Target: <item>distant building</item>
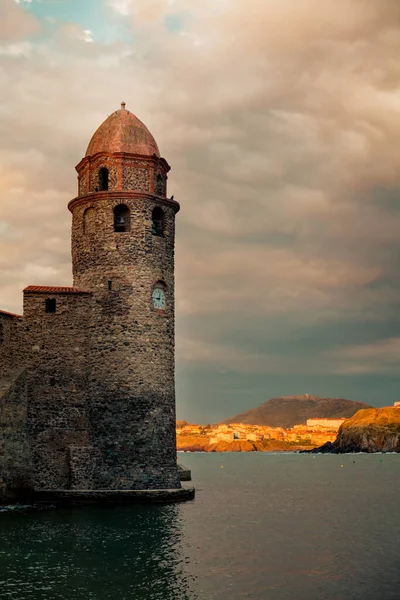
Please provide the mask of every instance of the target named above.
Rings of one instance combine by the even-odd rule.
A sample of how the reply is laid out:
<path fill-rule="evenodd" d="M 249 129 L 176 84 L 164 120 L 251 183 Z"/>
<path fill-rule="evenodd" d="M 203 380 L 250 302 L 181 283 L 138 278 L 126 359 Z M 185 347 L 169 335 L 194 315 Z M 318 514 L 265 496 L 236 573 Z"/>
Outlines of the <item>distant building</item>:
<path fill-rule="evenodd" d="M 318 427 L 334 429 L 338 429 L 346 419 L 344 418 L 337 419 L 321 418 L 312 418 L 307 420 L 307 427 L 314 428 Z"/>

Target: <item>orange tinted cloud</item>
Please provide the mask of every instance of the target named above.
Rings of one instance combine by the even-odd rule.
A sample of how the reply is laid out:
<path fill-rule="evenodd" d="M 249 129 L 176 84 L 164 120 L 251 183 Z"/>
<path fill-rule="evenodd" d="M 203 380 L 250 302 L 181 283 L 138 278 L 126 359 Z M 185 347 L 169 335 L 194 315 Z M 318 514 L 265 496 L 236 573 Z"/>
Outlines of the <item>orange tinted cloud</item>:
<path fill-rule="evenodd" d="M 381 318 L 383 307 L 392 305 L 398 293 L 397 241 L 400 221 L 396 198 L 400 193 L 400 90 L 400 6 L 397 2 L 369 0 L 248 0 L 189 2 L 147 1 L 105 3 L 114 19 L 118 13 L 132 34 L 132 42 L 123 41 L 106 46 L 97 42 L 86 44 L 83 27 L 77 23 L 55 25 L 49 34 L 33 41 L 31 37 L 39 23 L 19 5 L 3 1 L 0 5 L 9 27 L 0 26 L 0 49 L 16 43 L 30 43 L 1 55 L 0 222 L 1 275 L 0 300 L 2 308 L 20 311 L 20 289 L 27 284 L 70 284 L 70 218 L 65 205 L 76 192 L 75 166 L 79 161 L 94 130 L 122 100 L 147 124 L 172 168 L 168 189 L 183 206 L 178 216 L 177 295 L 182 330 L 191 331 L 194 321 L 222 315 L 218 330 L 222 340 L 239 314 L 269 320 L 286 312 L 292 321 L 304 323 L 345 318 L 356 320 Z M 165 17 L 185 11 L 184 28 L 174 33 L 165 26 Z M 241 359 L 244 349 L 233 348 L 229 355 Z M 230 324 L 222 320 L 227 313 L 233 315 Z"/>

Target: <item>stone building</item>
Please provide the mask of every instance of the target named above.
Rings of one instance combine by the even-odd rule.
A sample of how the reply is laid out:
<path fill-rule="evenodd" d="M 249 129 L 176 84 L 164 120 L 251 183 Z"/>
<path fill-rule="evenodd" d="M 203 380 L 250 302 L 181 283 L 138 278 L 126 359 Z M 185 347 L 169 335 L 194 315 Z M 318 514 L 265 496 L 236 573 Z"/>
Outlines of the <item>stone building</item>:
<path fill-rule="evenodd" d="M 72 249 L 73 287 L 30 286 L 25 289 L 23 316 L 0 312 L 0 429 L 0 476 L 6 486 L 17 457 L 24 466 L 24 484 L 38 491 L 111 490 L 177 490 L 181 489 L 176 459 L 174 360 L 174 264 L 175 218 L 180 205 L 167 195 L 167 179 L 170 168 L 146 126 L 122 104 L 121 108 L 108 117 L 92 137 L 85 156 L 76 167 L 78 175 L 78 195 L 67 205 L 72 214 Z"/>

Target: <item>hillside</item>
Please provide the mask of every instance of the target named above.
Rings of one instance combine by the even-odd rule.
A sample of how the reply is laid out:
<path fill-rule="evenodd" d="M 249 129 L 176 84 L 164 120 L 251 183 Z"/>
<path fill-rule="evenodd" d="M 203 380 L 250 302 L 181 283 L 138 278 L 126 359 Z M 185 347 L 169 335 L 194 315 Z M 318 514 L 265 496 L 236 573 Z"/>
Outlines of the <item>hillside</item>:
<path fill-rule="evenodd" d="M 384 407 L 386 408 L 362 410 L 358 412 L 350 419 L 344 422 L 340 428 L 336 440 L 332 443 L 329 442 L 320 448 L 316 448 L 313 452 L 327 452 L 338 453 L 361 452 L 373 453 L 376 452 L 400 452 L 400 408 Z"/>
<path fill-rule="evenodd" d="M 367 404 L 339 398 L 323 398 L 307 395 L 291 396 L 270 399 L 258 407 L 247 411 L 225 420 L 221 423 L 238 423 L 260 425 L 268 425 L 272 427 L 278 427 L 289 428 L 299 424 L 305 424 L 308 418 L 350 418 L 361 409 L 371 408 Z"/>

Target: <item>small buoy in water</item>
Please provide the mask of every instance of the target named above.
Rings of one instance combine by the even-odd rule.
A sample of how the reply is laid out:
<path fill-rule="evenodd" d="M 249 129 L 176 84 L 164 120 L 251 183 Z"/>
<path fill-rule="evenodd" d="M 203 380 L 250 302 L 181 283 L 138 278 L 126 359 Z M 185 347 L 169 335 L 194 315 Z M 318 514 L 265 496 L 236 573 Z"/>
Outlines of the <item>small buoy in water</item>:
<path fill-rule="evenodd" d="M 380 461 L 381 463 L 383 459 L 380 459 Z"/>
<path fill-rule="evenodd" d="M 341 467 L 342 468 L 345 466 L 342 464 Z"/>
<path fill-rule="evenodd" d="M 222 468 L 224 468 L 223 464 L 221 467 Z"/>

